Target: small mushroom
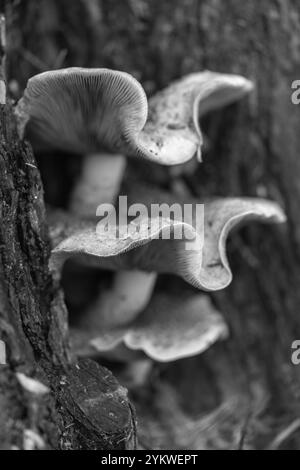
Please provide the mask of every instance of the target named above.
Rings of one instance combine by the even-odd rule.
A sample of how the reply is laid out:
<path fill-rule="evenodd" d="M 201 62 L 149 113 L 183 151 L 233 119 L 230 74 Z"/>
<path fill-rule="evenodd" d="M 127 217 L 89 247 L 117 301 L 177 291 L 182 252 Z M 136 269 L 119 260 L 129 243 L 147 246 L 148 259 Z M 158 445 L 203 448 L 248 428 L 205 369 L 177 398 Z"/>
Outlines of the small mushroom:
<path fill-rule="evenodd" d="M 123 344 L 130 350 L 142 351 L 153 360 L 160 362 L 168 362 L 202 353 L 218 340 L 228 338 L 228 328 L 221 314 L 215 309 L 207 296 L 199 294 L 177 292 L 159 292 L 154 295 L 146 309 L 133 321 L 121 327 L 115 326 L 109 329 L 103 328 L 102 322 L 99 323 L 99 310 L 95 307 L 91 316 L 84 321 L 85 329 L 78 331 L 72 331 L 73 347 L 77 354 L 85 355 L 92 354 L 96 350 L 102 353 L 113 351 Z"/>
<path fill-rule="evenodd" d="M 102 323 L 105 328 L 128 323 L 140 313 L 140 306 L 145 306 L 150 296 L 150 290 L 154 285 L 154 273 L 168 273 L 178 275 L 198 289 L 212 291 L 222 289 L 229 285 L 233 278 L 226 254 L 226 241 L 229 233 L 235 227 L 250 220 L 256 220 L 268 223 L 280 223 L 285 221 L 285 215 L 276 203 L 262 199 L 240 198 L 218 198 L 204 201 L 204 227 L 199 227 L 204 236 L 204 244 L 199 241 L 198 227 L 180 220 L 158 217 L 144 217 L 139 220 L 138 230 L 132 234 L 129 229 L 126 237 L 119 238 L 113 226 L 106 231 L 96 231 L 95 222 L 86 222 L 83 226 L 67 217 L 62 217 L 60 223 L 55 222 L 52 226 L 52 233 L 56 231 L 56 245 L 52 253 L 52 265 L 59 270 L 67 258 L 74 257 L 86 264 L 104 269 L 135 271 L 133 276 L 138 277 L 137 270 L 149 275 L 148 292 L 134 288 L 134 282 L 121 302 L 119 297 L 120 286 L 112 288 L 110 301 L 100 300 L 98 305 Z M 170 204 L 174 202 L 172 195 L 154 190 L 147 191 L 144 186 L 141 191 L 135 189 L 128 199 L 143 201 L 147 208 L 155 201 L 164 201 Z M 178 239 L 174 236 L 178 228 L 185 228 L 182 232 L 183 237 Z M 186 243 L 193 241 L 193 249 L 186 250 Z M 131 294 L 138 299 L 136 304 L 130 299 Z M 167 230 L 171 239 L 163 239 Z M 195 205 L 198 201 L 187 201 Z M 145 298 L 144 303 L 139 296 Z M 125 280 L 127 274 L 122 275 Z"/>
<path fill-rule="evenodd" d="M 125 155 L 142 157 L 164 165 L 175 165 L 188 161 L 197 153 L 200 160 L 202 138 L 198 119 L 208 111 L 235 101 L 253 89 L 252 82 L 238 75 L 227 75 L 207 71 L 186 76 L 149 99 L 149 113 L 147 98 L 141 85 L 130 75 L 123 72 L 106 69 L 69 68 L 40 73 L 29 80 L 22 99 L 18 103 L 16 113 L 19 118 L 21 135 L 25 127 L 34 141 L 50 148 L 56 148 L 86 155 L 81 179 L 73 193 L 71 207 L 74 212 L 87 217 L 95 215 L 98 204 L 112 202 L 118 191 L 125 167 Z"/>

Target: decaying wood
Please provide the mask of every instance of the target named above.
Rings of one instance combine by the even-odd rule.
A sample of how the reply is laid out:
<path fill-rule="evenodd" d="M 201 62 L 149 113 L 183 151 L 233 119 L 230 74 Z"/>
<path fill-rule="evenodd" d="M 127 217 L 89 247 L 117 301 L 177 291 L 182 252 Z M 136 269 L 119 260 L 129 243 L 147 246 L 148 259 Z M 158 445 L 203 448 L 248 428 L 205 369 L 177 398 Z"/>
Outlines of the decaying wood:
<path fill-rule="evenodd" d="M 135 417 L 126 392 L 108 370 L 91 361 L 76 362 L 75 358 L 70 358 L 67 334 L 67 313 L 59 286 L 55 284 L 48 269 L 49 247 L 43 196 L 43 190 L 39 172 L 29 144 L 19 140 L 10 101 L 0 105 L 0 302 L 0 339 L 4 342 L 7 356 L 6 364 L 0 365 L 0 448 L 39 449 L 43 448 L 82 449 L 129 449 L 135 447 Z M 41 392 L 40 387 L 41 383 L 49 388 Z M 33 378 L 36 382 L 28 383 L 27 378 Z"/>

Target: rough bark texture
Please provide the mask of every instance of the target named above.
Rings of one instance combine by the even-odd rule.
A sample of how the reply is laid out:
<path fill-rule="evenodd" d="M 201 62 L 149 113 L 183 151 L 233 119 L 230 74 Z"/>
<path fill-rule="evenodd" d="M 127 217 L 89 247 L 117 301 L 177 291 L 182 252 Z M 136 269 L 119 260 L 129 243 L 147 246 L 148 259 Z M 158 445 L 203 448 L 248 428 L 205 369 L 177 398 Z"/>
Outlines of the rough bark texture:
<path fill-rule="evenodd" d="M 6 345 L 7 364 L 0 365 L 0 446 L 5 449 L 15 447 L 19 448 L 108 449 L 129 449 L 135 446 L 135 418 L 127 397 L 127 391 L 116 380 L 108 370 L 91 361 L 73 361 L 68 351 L 67 330 L 67 314 L 62 295 L 52 278 L 48 269 L 49 247 L 41 179 L 30 146 L 26 143 L 20 142 L 16 130 L 11 104 L 7 102 L 0 106 L 0 324 L 0 338 Z M 18 372 L 49 386 L 49 392 L 43 395 L 30 391 L 17 377 Z M 1 59 L 4 52 L 1 47 Z"/>
<path fill-rule="evenodd" d="M 265 447 L 276 434 L 287 427 L 299 416 L 300 400 L 300 368 L 291 363 L 291 343 L 300 337 L 300 220 L 299 213 L 300 191 L 300 107 L 291 103 L 291 82 L 300 78 L 300 4 L 298 0 L 170 0 L 149 2 L 140 0 L 38 1 L 12 2 L 9 8 L 11 32 L 9 56 L 10 77 L 17 79 L 21 91 L 29 75 L 48 69 L 71 65 L 112 67 L 132 73 L 141 81 L 150 94 L 181 75 L 205 68 L 219 71 L 240 73 L 256 82 L 256 91 L 249 99 L 207 118 L 204 124 L 208 137 L 208 143 L 203 163 L 196 174 L 185 178 L 194 195 L 263 196 L 276 200 L 283 205 L 288 216 L 288 226 L 277 228 L 255 226 L 245 229 L 231 239 L 229 250 L 235 276 L 231 287 L 213 297 L 229 324 L 232 336 L 226 343 L 218 345 L 199 357 L 158 368 L 161 374 L 176 385 L 186 411 L 193 414 L 216 409 L 230 397 L 239 397 L 235 407 L 232 428 L 238 429 L 227 438 L 232 447 L 243 445 Z M 35 205 L 33 195 L 27 194 L 23 202 L 9 189 L 6 209 L 9 213 L 1 236 L 10 239 L 9 233 L 17 228 L 9 223 L 18 209 L 20 225 L 26 216 L 26 224 L 23 228 L 23 256 L 30 256 L 31 243 L 36 243 L 36 231 L 31 226 L 42 217 L 39 207 L 31 221 L 20 205 L 30 201 Z M 20 271 L 20 281 L 29 274 L 37 285 L 43 285 L 34 301 L 47 305 L 46 299 L 54 295 L 44 287 L 50 282 L 36 265 L 45 262 L 44 248 L 39 245 L 40 262 Z M 46 311 L 34 325 L 23 315 L 23 328 L 40 340 L 51 330 Z M 21 147 L 22 169 L 27 177 L 22 182 L 23 193 L 26 189 L 29 177 L 39 185 L 36 169 L 25 165 L 28 149 Z M 64 354 L 63 341 L 57 341 L 55 349 L 43 351 L 49 362 Z M 282 445 L 288 448 L 300 446 L 300 432 L 291 435 Z M 18 287 L 18 295 L 12 295 L 16 302 L 31 302 L 32 297 Z M 6 380 L 10 387 L 14 387 L 12 376 L 8 374 Z M 25 338 L 22 354 L 31 349 Z M 215 445 L 221 447 L 225 438 L 219 436 Z M 263 424 L 259 427 L 256 422 L 259 413 Z M 11 89 L 18 95 L 16 84 L 12 83 Z M 14 345 L 15 355 L 20 351 L 20 345 Z M 56 190 L 65 186 L 56 181 Z M 15 257 L 7 261 L 8 270 Z M 5 188 L 17 184 L 7 182 Z M 35 352 L 40 356 L 43 348 Z M 193 377 L 192 387 L 188 377 Z M 56 160 L 56 171 L 60 163 Z"/>

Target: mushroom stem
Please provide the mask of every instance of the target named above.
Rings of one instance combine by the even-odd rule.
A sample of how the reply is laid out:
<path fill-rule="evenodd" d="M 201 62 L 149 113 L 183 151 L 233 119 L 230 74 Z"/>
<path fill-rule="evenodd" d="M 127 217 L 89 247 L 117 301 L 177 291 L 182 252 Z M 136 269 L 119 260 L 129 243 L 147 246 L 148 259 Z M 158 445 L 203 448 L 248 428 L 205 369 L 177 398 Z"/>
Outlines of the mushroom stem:
<path fill-rule="evenodd" d="M 147 272 L 135 270 L 131 271 L 118 271 L 115 276 L 113 287 L 102 295 L 97 303 L 96 310 L 94 305 L 91 315 L 94 319 L 95 323 L 99 326 L 108 328 L 120 326 L 130 323 L 147 305 L 152 295 L 157 276 L 157 274 L 152 272 Z M 91 317 L 88 321 L 90 325 Z"/>
<path fill-rule="evenodd" d="M 100 204 L 107 203 L 112 203 L 119 191 L 126 164 L 126 158 L 122 155 L 100 154 L 90 154 L 85 157 L 81 176 L 73 191 L 70 203 L 70 210 L 78 215 L 85 217 L 92 217 L 96 215 L 97 208 Z"/>

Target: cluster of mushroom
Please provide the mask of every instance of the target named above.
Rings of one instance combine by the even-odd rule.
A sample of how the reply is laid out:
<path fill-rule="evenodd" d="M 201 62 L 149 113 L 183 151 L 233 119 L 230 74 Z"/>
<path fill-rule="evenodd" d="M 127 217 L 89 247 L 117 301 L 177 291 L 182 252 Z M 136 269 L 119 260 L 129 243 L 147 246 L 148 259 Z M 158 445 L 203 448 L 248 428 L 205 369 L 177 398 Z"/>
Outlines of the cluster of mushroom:
<path fill-rule="evenodd" d="M 136 182 L 130 184 L 126 193 L 130 204 L 139 203 L 148 207 L 154 203 L 204 203 L 204 244 L 194 245 L 192 250 L 186 250 L 186 238 L 177 239 L 174 235 L 176 226 L 184 223 L 180 220 L 159 217 L 155 220 L 140 216 L 138 230 L 134 236 L 119 238 L 115 231 L 97 232 L 96 227 L 96 209 L 101 204 L 115 203 L 120 191 L 126 164 L 126 157 L 144 158 L 161 165 L 180 165 L 196 156 L 201 160 L 202 136 L 198 120 L 207 112 L 238 100 L 252 90 L 253 84 L 242 76 L 220 74 L 207 71 L 189 75 L 171 85 L 148 100 L 141 85 L 128 73 L 104 69 L 69 68 L 36 75 L 29 80 L 23 97 L 16 108 L 21 136 L 25 133 L 35 147 L 49 147 L 85 155 L 81 177 L 72 195 L 68 213 L 54 211 L 48 218 L 53 246 L 51 265 L 54 272 L 60 272 L 66 260 L 72 257 L 82 264 L 115 271 L 113 287 L 100 295 L 96 303 L 85 315 L 80 328 L 73 332 L 73 341 L 76 352 L 81 354 L 112 351 L 120 345 L 132 350 L 141 350 L 156 361 L 170 361 L 200 353 L 216 341 L 228 336 L 228 328 L 222 316 L 203 293 L 185 292 L 157 292 L 155 286 L 157 277 L 161 272 L 179 276 L 201 291 L 214 291 L 225 288 L 231 282 L 232 276 L 226 254 L 226 240 L 230 231 L 241 222 L 256 220 L 279 223 L 285 220 L 284 213 L 276 203 L 264 199 L 232 198 L 215 198 L 205 201 L 183 200 L 156 187 L 147 187 Z M 197 240 L 199 227 L 192 220 L 187 228 L 189 240 Z M 170 230 L 171 239 L 163 239 L 164 230 Z"/>

